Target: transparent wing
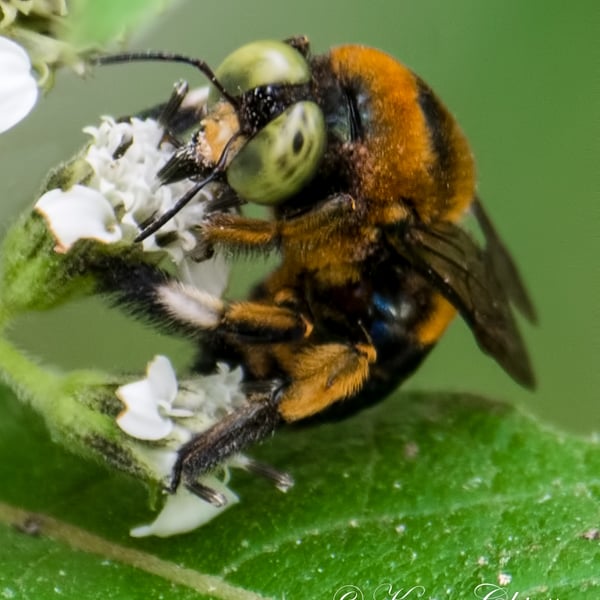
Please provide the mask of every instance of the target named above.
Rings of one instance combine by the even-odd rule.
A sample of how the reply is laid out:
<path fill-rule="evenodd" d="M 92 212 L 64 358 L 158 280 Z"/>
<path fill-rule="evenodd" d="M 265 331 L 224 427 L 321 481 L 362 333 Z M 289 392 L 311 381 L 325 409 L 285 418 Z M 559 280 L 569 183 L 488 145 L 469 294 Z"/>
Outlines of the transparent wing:
<path fill-rule="evenodd" d="M 534 313 L 518 274 L 514 277 L 507 264 L 517 273 L 512 260 L 502 244 L 501 260 L 492 255 L 498 249 L 494 243 L 482 249 L 461 227 L 449 222 L 442 222 L 429 227 L 419 223 L 405 226 L 390 240 L 393 246 L 457 308 L 473 332 L 476 339 L 483 351 L 489 354 L 519 383 L 530 388 L 535 387 L 535 379 L 528 355 L 510 306 L 510 300 L 520 293 L 529 303 L 529 313 Z M 499 273 L 498 264 L 502 267 Z"/>
<path fill-rule="evenodd" d="M 493 271 L 508 297 L 525 317 L 532 323 L 538 322 L 535 308 L 529 296 L 517 267 L 502 240 L 496 231 L 494 226 L 484 209 L 480 200 L 477 197 L 471 206 L 471 212 L 475 217 L 486 239 L 485 257 L 488 263 L 488 268 Z"/>

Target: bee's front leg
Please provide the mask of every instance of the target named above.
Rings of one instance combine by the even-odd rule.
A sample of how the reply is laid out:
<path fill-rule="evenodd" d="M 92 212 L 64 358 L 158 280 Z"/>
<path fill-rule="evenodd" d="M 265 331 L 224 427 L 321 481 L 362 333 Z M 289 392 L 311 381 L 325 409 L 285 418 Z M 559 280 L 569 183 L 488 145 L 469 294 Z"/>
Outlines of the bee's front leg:
<path fill-rule="evenodd" d="M 261 252 L 266 253 L 279 248 L 285 240 L 300 243 L 306 243 L 316 236 L 326 239 L 341 227 L 346 227 L 356 219 L 361 219 L 361 212 L 355 199 L 348 194 L 336 194 L 319 203 L 308 212 L 297 216 L 291 215 L 279 220 L 262 220 L 224 212 L 215 212 L 209 215 L 202 224 L 196 228 L 200 258 L 211 255 L 214 247 L 235 252 Z"/>

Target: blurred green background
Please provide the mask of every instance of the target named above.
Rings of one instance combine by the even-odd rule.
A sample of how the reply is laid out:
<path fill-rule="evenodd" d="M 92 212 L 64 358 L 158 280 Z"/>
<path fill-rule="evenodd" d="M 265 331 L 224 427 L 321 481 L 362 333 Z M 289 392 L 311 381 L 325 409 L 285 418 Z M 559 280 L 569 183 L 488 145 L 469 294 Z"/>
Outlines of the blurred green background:
<path fill-rule="evenodd" d="M 496 364 L 480 353 L 464 323 L 457 321 L 407 387 L 428 390 L 466 390 L 517 403 L 562 428 L 580 431 L 600 431 L 600 344 L 599 195 L 600 121 L 598 111 L 600 12 L 596 0 L 583 0 L 569 4 L 555 0 L 543 2 L 460 0 L 415 0 L 376 2 L 338 0 L 289 3 L 271 0 L 205 0 L 183 3 L 159 18 L 153 28 L 133 37 L 131 47 L 169 50 L 202 57 L 215 67 L 225 55 L 243 43 L 262 38 L 283 38 L 295 34 L 309 34 L 315 53 L 344 42 L 374 45 L 396 56 L 428 81 L 457 117 L 469 137 L 478 160 L 480 192 L 491 215 L 517 259 L 539 310 L 539 327 L 523 326 L 540 382 L 534 395 L 515 385 Z M 104 114 L 125 115 L 163 100 L 170 92 L 172 82 L 182 76 L 194 84 L 203 82 L 194 71 L 173 65 L 150 64 L 100 69 L 84 82 L 66 73 L 58 77 L 55 88 L 26 121 L 0 138 L 1 224 L 3 229 L 32 201 L 47 170 L 75 152 L 86 140 L 80 129 Z M 55 315 L 30 315 L 17 322 L 11 337 L 47 361 L 67 367 L 99 366 L 104 368 L 140 371 L 155 352 L 165 353 L 185 363 L 191 349 L 180 341 L 162 338 L 89 300 L 57 310 Z M 247 263 L 233 275 L 232 295 L 240 295 L 249 281 Z"/>

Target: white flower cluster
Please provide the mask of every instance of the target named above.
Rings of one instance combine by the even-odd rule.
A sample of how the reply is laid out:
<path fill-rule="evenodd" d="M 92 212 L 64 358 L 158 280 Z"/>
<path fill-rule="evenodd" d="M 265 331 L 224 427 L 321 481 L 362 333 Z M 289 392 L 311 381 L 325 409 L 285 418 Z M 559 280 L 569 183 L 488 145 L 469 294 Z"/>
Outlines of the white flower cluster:
<path fill-rule="evenodd" d="M 87 127 L 83 130 L 93 138 L 82 158 L 91 170 L 92 176 L 68 189 L 52 189 L 42 195 L 34 207 L 44 218 L 55 241 L 55 252 L 67 254 L 79 239 L 93 239 L 105 244 L 133 243 L 144 222 L 169 210 L 193 183 L 187 180 L 167 185 L 159 185 L 156 174 L 175 149 L 163 140 L 164 132 L 159 123 L 152 119 L 117 122 L 112 117 L 104 117 L 99 127 Z M 174 369 L 166 357 L 158 356 L 148 364 L 146 378 L 122 386 L 115 391 L 125 408 L 117 418 L 117 425 L 126 435 L 126 445 L 133 453 L 139 464 L 144 465 L 156 480 L 169 484 L 179 448 L 194 436 L 206 430 L 247 400 L 240 390 L 241 367 L 231 371 L 223 364 L 214 375 L 193 377 L 179 384 Z M 207 261 L 197 263 L 188 257 L 197 242 L 190 230 L 203 220 L 205 202 L 211 199 L 212 188 L 207 187 L 157 232 L 144 240 L 142 247 L 145 252 L 166 254 L 175 265 L 177 279 L 215 296 L 221 296 L 227 282 L 228 268 L 220 254 Z M 224 507 L 216 507 L 194 495 L 181 485 L 174 494 L 168 495 L 162 510 L 154 522 L 132 529 L 132 536 L 167 536 L 190 531 L 210 520 L 239 499 L 226 485 L 229 466 L 243 467 L 249 462 L 244 456 L 238 455 L 228 459 L 222 466 L 225 477 L 221 480 L 213 473 L 200 476 L 201 483 L 223 495 L 229 501 Z"/>
<path fill-rule="evenodd" d="M 129 436 L 141 442 L 133 447 L 139 460 L 145 464 L 160 478 L 168 484 L 177 456 L 177 449 L 190 440 L 192 436 L 206 430 L 236 408 L 242 406 L 246 400 L 240 389 L 242 374 L 241 368 L 231 369 L 220 363 L 217 374 L 189 379 L 179 385 L 170 361 L 165 356 L 157 356 L 148 365 L 146 378 L 121 386 L 116 393 L 126 408 L 117 418 L 118 426 Z M 204 475 L 200 479 L 203 484 L 223 494 L 228 502 L 224 507 L 217 507 L 202 500 L 180 485 L 175 494 L 168 495 L 162 510 L 152 523 L 134 528 L 130 534 L 136 537 L 154 535 L 163 537 L 190 531 L 209 521 L 238 500 L 237 496 L 227 487 L 227 467 L 243 467 L 248 459 L 239 455 L 230 458 L 224 466 L 225 480 L 220 480 L 213 474 Z"/>
<path fill-rule="evenodd" d="M 111 253 L 132 244 L 147 223 L 170 210 L 195 185 L 190 179 L 162 186 L 156 175 L 176 149 L 165 140 L 164 129 L 157 120 L 133 118 L 119 123 L 113 117 L 104 117 L 99 125 L 84 128 L 91 140 L 82 154 L 64 168 L 64 174 L 77 173 L 80 179 L 69 187 L 49 189 L 37 201 L 35 209 L 45 220 L 57 253 L 75 255 L 77 240 L 90 239 L 105 244 L 120 244 Z M 190 378 L 179 382 L 170 361 L 165 356 L 157 356 L 149 363 L 145 378 L 121 386 L 115 392 L 124 407 L 116 420 L 116 437 L 124 452 L 150 481 L 169 485 L 181 447 L 248 401 L 241 390 L 242 370 L 220 365 L 216 374 Z M 24 45 L 0 35 L 0 132 L 9 129 L 26 116 L 37 101 L 39 86 L 47 85 L 56 66 L 68 65 L 81 72 L 85 65 L 72 47 L 60 40 L 18 27 L 17 16 L 52 19 L 66 15 L 67 5 L 64 0 L 0 0 L 0 31 L 12 27 L 8 35 Z M 206 186 L 178 213 L 139 245 L 142 250 L 155 255 L 148 261 L 155 265 L 162 256 L 171 260 L 176 280 L 220 298 L 227 284 L 228 268 L 221 254 L 202 262 L 193 261 L 192 255 L 197 243 L 193 230 L 205 216 L 205 206 L 214 196 L 218 183 Z M 214 490 L 228 501 L 224 506 L 215 506 L 193 494 L 183 485 L 167 496 L 162 510 L 153 522 L 131 529 L 132 536 L 167 536 L 190 531 L 209 521 L 239 499 L 227 486 L 229 467 L 250 468 L 257 465 L 242 454 L 227 458 L 216 472 L 200 475 L 199 483 Z M 208 87 L 189 93 L 184 104 L 200 107 L 207 101 Z M 286 490 L 291 484 L 283 479 L 279 487 Z M 32 61 L 37 77 L 32 74 Z"/>
<path fill-rule="evenodd" d="M 93 239 L 109 244 L 121 241 L 132 242 L 140 232 L 140 226 L 150 219 L 167 211 L 194 185 L 188 180 L 161 186 L 155 175 L 175 150 L 170 144 L 163 142 L 164 131 L 156 120 L 132 118 L 130 122 L 117 122 L 111 117 L 104 117 L 99 127 L 90 126 L 83 129 L 93 138 L 84 157 L 94 174 L 85 185 L 75 185 L 67 190 L 53 189 L 43 194 L 36 204 L 36 210 L 43 215 L 56 241 L 56 252 L 67 253 L 78 239 Z M 218 255 L 213 259 L 199 263 L 188 257 L 198 242 L 189 229 L 201 222 L 206 201 L 212 198 L 213 188 L 210 184 L 158 231 L 143 241 L 143 251 L 167 253 L 178 268 L 178 278 L 185 283 L 201 285 L 204 290 L 219 296 L 225 288 L 228 272 L 223 258 Z M 169 243 L 158 243 L 165 240 L 168 234 Z"/>
<path fill-rule="evenodd" d="M 169 143 L 162 143 L 164 131 L 155 120 L 131 118 L 131 122 L 117 122 L 111 117 L 104 117 L 99 127 L 88 126 L 82 130 L 93 138 L 85 158 L 94 171 L 94 177 L 86 185 L 95 189 L 109 201 L 115 211 L 121 213 L 120 224 L 125 239 L 133 240 L 139 232 L 139 225 L 168 210 L 190 187 L 190 182 L 185 180 L 169 185 L 160 186 L 155 176 L 158 169 L 170 157 L 174 149 Z M 186 251 L 191 251 L 197 242 L 188 230 L 190 226 L 200 222 L 204 212 L 202 204 L 196 200 L 186 206 L 160 229 L 160 236 L 176 231 L 179 243 L 169 245 L 166 249 L 176 262 L 180 262 Z M 156 233 L 143 241 L 144 251 L 160 250 L 156 244 Z M 204 190 L 198 196 L 198 200 L 208 200 L 211 196 Z M 120 148 L 126 148 L 120 157 Z"/>

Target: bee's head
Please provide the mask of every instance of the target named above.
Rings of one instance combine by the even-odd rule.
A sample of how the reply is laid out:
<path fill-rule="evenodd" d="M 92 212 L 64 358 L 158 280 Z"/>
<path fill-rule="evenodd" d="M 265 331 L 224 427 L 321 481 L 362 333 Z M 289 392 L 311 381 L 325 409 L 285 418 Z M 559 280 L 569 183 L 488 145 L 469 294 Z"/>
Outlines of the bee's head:
<path fill-rule="evenodd" d="M 235 134 L 240 138 L 231 148 L 225 171 L 226 182 L 245 201 L 269 205 L 279 204 L 302 189 L 314 176 L 325 150 L 326 128 L 323 114 L 319 106 L 311 99 L 311 68 L 302 53 L 288 43 L 276 41 L 257 41 L 244 46 L 230 54 L 215 71 L 215 76 L 224 90 L 236 99 L 234 107 L 239 129 Z M 222 102 L 230 103 L 216 87 L 212 85 L 208 103 L 208 114 L 203 124 L 206 131 L 214 117 L 221 121 Z"/>
<path fill-rule="evenodd" d="M 155 60 L 187 63 L 199 69 L 209 80 L 211 86 L 204 116 L 191 142 L 178 148 L 157 175 L 160 183 L 168 183 L 189 177 L 198 180 L 191 191 L 171 209 L 147 226 L 138 237 L 139 242 L 164 224 L 208 183 L 215 181 L 225 181 L 241 201 L 275 206 L 298 193 L 315 176 L 325 151 L 327 135 L 325 119 L 322 110 L 312 98 L 312 72 L 307 56 L 308 47 L 305 38 L 295 38 L 287 42 L 259 41 L 245 45 L 228 56 L 214 72 L 204 61 L 179 55 L 160 53 L 131 53 L 98 58 L 96 63 L 105 64 L 142 60 Z"/>

